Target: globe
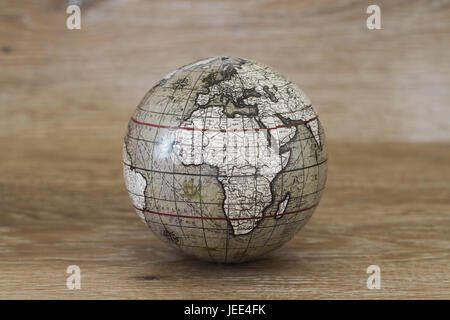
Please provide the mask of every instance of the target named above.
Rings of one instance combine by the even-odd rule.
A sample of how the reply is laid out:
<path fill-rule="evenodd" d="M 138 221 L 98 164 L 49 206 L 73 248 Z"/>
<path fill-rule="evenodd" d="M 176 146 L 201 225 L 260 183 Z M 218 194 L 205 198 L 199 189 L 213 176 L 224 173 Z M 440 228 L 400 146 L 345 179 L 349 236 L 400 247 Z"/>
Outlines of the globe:
<path fill-rule="evenodd" d="M 268 66 L 245 59 L 233 57 L 213 57 L 184 66 L 168 75 L 148 91 L 132 115 L 124 141 L 123 160 L 125 183 L 134 208 L 144 223 L 163 241 L 189 255 L 213 262 L 236 263 L 254 259 L 281 246 L 293 237 L 309 219 L 318 205 L 325 185 L 327 172 L 327 151 L 324 130 L 308 96 L 294 84 Z"/>

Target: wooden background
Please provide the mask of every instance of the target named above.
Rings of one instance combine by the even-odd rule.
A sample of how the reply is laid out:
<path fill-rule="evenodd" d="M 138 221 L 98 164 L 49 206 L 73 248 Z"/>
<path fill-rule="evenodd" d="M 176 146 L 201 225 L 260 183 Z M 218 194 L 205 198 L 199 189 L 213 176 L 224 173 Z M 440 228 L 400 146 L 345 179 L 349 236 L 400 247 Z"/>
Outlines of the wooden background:
<path fill-rule="evenodd" d="M 68 30 L 65 25 L 67 2 L 58 0 L 26 1 L 0 0 L 0 298 L 257 298 L 291 299 L 298 298 L 450 298 L 450 1 L 293 1 L 258 0 L 244 1 L 142 1 L 138 0 L 82 1 L 82 30 Z M 167 73 L 191 61 L 215 55 L 232 55 L 253 59 L 272 66 L 300 85 L 312 99 L 327 133 L 330 157 L 328 183 L 321 203 L 310 221 L 295 239 L 277 251 L 255 262 L 232 266 L 208 264 L 184 257 L 161 243 L 139 220 L 132 208 L 123 183 L 121 157 L 122 140 L 130 115 L 147 90 Z M 374 3 L 381 6 L 382 30 L 369 31 L 365 26 L 367 5 Z M 81 267 L 81 290 L 66 289 L 66 268 L 73 264 Z M 381 266 L 381 290 L 368 290 L 366 268 L 373 264 Z"/>

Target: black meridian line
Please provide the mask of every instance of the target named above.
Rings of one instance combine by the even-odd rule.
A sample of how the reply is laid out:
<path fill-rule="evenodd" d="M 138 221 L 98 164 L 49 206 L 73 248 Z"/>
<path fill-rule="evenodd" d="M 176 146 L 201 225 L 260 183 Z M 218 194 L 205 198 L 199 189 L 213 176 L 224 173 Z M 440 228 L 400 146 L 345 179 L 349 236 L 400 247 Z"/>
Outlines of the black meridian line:
<path fill-rule="evenodd" d="M 200 199 L 199 198 L 200 205 L 199 203 L 200 209 L 200 216 L 203 217 L 202 200 L 202 167 L 200 164 L 199 169 L 199 174 L 200 172 L 199 181 L 200 193 L 199 191 Z M 213 258 L 209 248 L 204 227 L 204 222 L 202 218 L 201 220 L 202 228 L 204 240 L 206 247 L 208 253 L 211 259 L 211 260 L 215 261 L 215 259 Z M 203 149 L 203 141 L 205 133 L 206 132 L 201 132 L 201 143 Z M 205 114 L 203 120 L 203 127 L 205 126 L 207 113 L 205 111 Z M 195 133 L 193 130 L 192 134 L 194 135 Z M 194 142 L 194 137 L 192 140 L 193 144 Z M 184 110 L 183 113 L 184 115 Z"/>
<path fill-rule="evenodd" d="M 304 198 L 303 195 L 305 187 L 305 186 L 307 179 L 307 175 L 309 174 L 304 174 L 303 183 L 303 185 L 301 193 L 302 198 Z M 300 223 L 299 225 L 293 234 L 293 235 L 297 234 L 301 227 L 302 229 L 303 225 Z M 303 151 L 303 145 L 301 149 L 300 147 L 301 153 L 302 160 L 303 159 L 305 159 Z M 308 128 L 307 128 L 310 132 L 310 134 L 314 137 L 313 131 Z M 316 144 L 315 142 L 311 144 L 314 146 Z M 316 193 L 318 189 L 318 187 L 317 186 L 316 189 Z M 302 200 L 303 199 L 300 199 L 300 204 Z M 317 162 L 317 157 L 316 159 L 316 164 Z M 314 209 L 315 211 L 315 208 Z M 306 220 L 306 217 L 305 218 Z"/>
<path fill-rule="evenodd" d="M 232 221 L 227 221 L 226 241 L 225 250 L 225 263 L 227 262 L 228 258 L 229 242 L 230 232 L 234 232 L 233 226 L 231 222 Z M 224 183 L 220 182 L 222 186 L 224 194 L 223 206 L 223 210 L 226 217 L 228 217 L 229 212 L 229 198 L 226 193 L 225 190 Z M 228 170 L 228 136 L 226 133 L 226 151 L 225 155 L 226 159 L 226 162 L 225 167 L 227 172 Z M 226 119 L 226 123 L 225 125 L 227 129 L 228 127 L 228 119 L 226 116 L 225 121 Z M 227 205 L 228 211 L 225 211 L 225 201 L 227 201 Z M 223 67 L 223 62 L 221 61 L 222 69 Z M 231 228 L 232 231 L 230 231 L 230 226 Z"/>
<path fill-rule="evenodd" d="M 250 232 L 249 240 L 248 240 L 246 248 L 242 253 L 238 260 L 238 261 L 242 261 L 242 259 L 244 259 L 250 245 L 253 236 L 253 232 Z M 257 207 L 257 195 L 258 191 L 257 186 L 257 178 L 255 174 L 255 196 L 254 207 L 255 213 L 254 211 L 254 216 L 257 216 L 257 211 L 256 213 Z M 259 152 L 259 140 L 257 139 L 258 135 L 256 131 L 252 136 L 254 142 L 256 142 L 257 146 L 257 152 Z M 259 154 L 255 153 L 255 173 L 257 172 L 258 164 L 257 166 L 258 155 Z M 255 224 L 253 227 L 250 231 L 252 231 L 258 226 L 258 222 L 257 220 Z M 242 80 L 237 73 L 239 79 L 240 79 L 242 85 L 243 87 L 243 83 Z M 253 130 L 254 126 L 253 122 L 250 122 Z M 266 208 L 262 208 L 262 215 L 264 215 L 264 209 Z M 244 131 L 244 135 L 245 137 L 245 133 Z M 243 125 L 245 125 L 244 122 Z"/>
<path fill-rule="evenodd" d="M 225 217 L 228 218 L 227 213 L 229 214 L 229 198 L 226 193 L 224 185 L 218 178 L 219 178 L 219 173 L 218 171 L 217 179 L 221 185 L 224 195 L 224 197 L 222 207 Z M 225 263 L 227 262 L 228 258 L 229 243 L 230 227 L 231 227 L 233 231 L 233 227 L 231 223 L 231 221 L 227 220 L 226 242 L 225 247 Z M 226 158 L 226 164 L 225 167 L 227 172 L 228 170 L 228 136 L 226 133 L 226 143 L 227 149 L 225 154 Z M 221 71 L 223 71 L 223 59 L 220 60 L 221 67 Z M 225 127 L 228 128 L 228 119 L 227 117 L 225 118 L 226 122 Z M 227 201 L 228 209 L 228 211 L 225 210 L 225 201 Z M 225 78 L 225 76 L 222 80 L 222 82 Z M 208 91 L 209 93 L 209 88 Z"/>
<path fill-rule="evenodd" d="M 287 167 L 291 163 L 293 154 L 292 145 L 287 151 L 283 151 L 283 146 L 288 146 L 296 141 L 296 138 L 299 134 L 299 128 L 295 126 L 295 131 L 293 137 L 284 144 L 279 146 L 279 152 L 280 156 L 285 153 L 289 151 L 289 158 L 286 165 Z M 283 179 L 285 171 L 291 171 L 289 170 L 283 170 L 277 174 L 273 180 L 270 185 L 273 196 L 270 206 L 275 205 L 275 197 L 276 191 L 275 193 L 274 181 L 276 181 L 281 174 L 282 183 L 283 185 Z M 275 222 L 272 231 L 269 236 L 265 242 L 266 245 L 271 239 L 274 232 L 278 225 L 279 216 L 274 216 Z M 282 190 L 280 194 L 281 198 L 278 202 L 277 209 L 277 215 L 281 204 L 286 198 L 290 192 L 289 192 L 284 195 L 284 191 L 282 186 Z M 276 118 L 278 118 L 281 122 L 285 123 L 282 118 L 280 118 L 278 114 L 275 114 Z M 303 155 L 303 149 L 300 142 L 300 151 Z M 284 210 L 288 207 L 290 201 L 289 199 Z M 299 207 L 301 207 L 301 199 L 300 201 Z"/>
<path fill-rule="evenodd" d="M 299 201 L 301 206 L 301 204 L 302 200 L 306 197 L 304 197 L 305 183 L 306 183 L 304 171 L 303 173 L 302 189 L 302 191 L 301 189 L 300 199 Z M 300 143 L 301 147 L 300 149 L 301 155 L 302 160 L 303 158 L 303 165 L 305 164 L 304 161 L 305 160 L 304 153 L 303 143 L 301 141 Z M 297 233 L 302 226 L 302 225 L 300 222 L 298 229 L 292 234 L 294 235 Z M 314 135 L 310 129 L 309 133 L 310 132 L 311 135 L 315 140 Z M 289 200 L 288 202 L 287 206 L 289 204 Z M 317 193 L 317 188 L 316 191 Z"/>
<path fill-rule="evenodd" d="M 320 195 L 318 200 L 317 196 L 317 191 L 319 190 L 320 172 L 319 168 L 317 167 L 316 171 L 317 173 L 316 189 L 315 193 L 316 193 L 315 197 L 316 197 L 313 202 L 319 204 L 318 201 L 320 199 Z M 321 146 L 318 146 L 314 143 L 311 145 L 315 146 L 316 149 L 314 150 L 316 158 L 316 162 L 318 162 L 319 158 L 318 151 L 322 151 L 323 149 L 323 145 L 322 141 L 324 140 L 321 140 Z M 296 234 L 302 227 L 301 223 L 295 232 Z M 320 129 L 320 122 L 318 122 L 318 126 Z M 308 219 L 310 218 L 312 214 L 310 215 L 309 215 Z M 315 210 L 317 207 L 317 206 L 313 209 Z"/>
<path fill-rule="evenodd" d="M 162 219 L 162 217 L 160 214 L 160 218 L 161 224 L 166 232 L 168 233 L 166 234 L 172 234 L 172 232 L 168 230 Z M 167 237 L 166 237 L 164 233 L 161 235 L 166 238 L 169 242 L 176 244 L 177 246 L 181 248 L 180 245 L 179 241 L 173 241 Z M 150 159 L 152 159 L 151 163 L 153 163 L 155 148 L 153 145 L 152 153 Z M 163 114 L 166 111 L 171 99 L 168 99 L 166 105 L 163 110 Z M 159 128 L 156 128 L 155 138 L 156 137 L 157 137 L 159 132 Z M 173 90 L 172 95 L 173 96 L 177 90 L 176 88 L 170 88 Z M 161 115 L 159 120 L 159 124 L 161 124 L 163 117 L 163 115 Z M 152 189 L 154 193 L 154 185 L 153 180 L 155 179 L 151 179 L 152 183 Z M 182 232 L 181 224 L 181 220 L 180 222 L 180 226 L 179 226 Z M 153 172 L 155 171 L 149 170 L 149 172 Z"/>
<path fill-rule="evenodd" d="M 274 217 L 275 222 L 267 240 L 263 243 L 265 247 L 269 242 L 272 237 L 273 234 L 278 225 L 278 220 L 276 216 Z M 272 197 L 271 206 L 274 204 L 276 195 L 274 194 L 274 190 L 275 191 L 273 186 L 277 176 L 275 176 L 271 183 L 271 187 Z M 281 164 L 282 167 L 283 163 L 282 156 L 285 152 L 281 153 L 281 140 L 277 130 L 279 145 L 278 147 Z M 284 174 L 281 174 L 281 195 L 283 195 L 284 191 L 283 182 L 284 184 Z M 286 166 L 288 166 L 291 159 L 292 151 L 293 150 L 289 150 L 289 158 L 286 164 Z M 282 202 L 283 201 L 279 201 L 278 203 L 278 207 L 276 208 L 276 212 L 278 215 L 278 211 Z M 294 139 L 298 132 L 298 128 L 295 128 L 296 131 L 295 131 L 294 135 L 290 140 Z M 283 212 L 287 209 L 287 203 L 285 209 Z M 284 170 L 283 166 L 282 168 L 282 172 Z M 290 143 L 288 141 L 286 144 Z M 285 198 L 288 195 L 286 194 Z"/>
<path fill-rule="evenodd" d="M 175 180 L 175 176 L 173 173 L 172 178 L 172 186 L 174 198 L 175 206 L 176 210 L 176 214 L 179 215 L 179 210 L 176 201 L 177 194 L 176 196 Z M 184 110 L 185 110 L 188 103 L 193 90 L 191 90 L 186 100 L 186 102 L 184 106 L 183 113 L 184 115 Z M 182 227 L 181 223 L 181 219 L 178 219 L 179 224 L 184 238 L 186 239 L 187 238 Z M 173 159 L 173 153 L 171 153 L 172 161 L 172 169 L 174 173 L 175 171 L 175 159 Z M 194 88 L 203 73 L 202 71 L 198 77 L 193 86 Z M 192 75 L 192 72 L 188 73 Z M 201 209 L 201 203 L 200 205 L 200 211 Z M 183 121 L 182 118 L 181 121 Z M 175 90 L 174 93 L 175 95 Z M 203 220 L 202 223 L 203 225 Z"/>
<path fill-rule="evenodd" d="M 276 195 L 274 185 L 277 178 L 280 174 L 281 173 L 278 173 L 271 182 L 270 187 L 271 192 L 272 194 L 272 198 L 269 208 L 275 203 Z M 272 236 L 276 228 L 278 223 L 278 218 L 277 220 L 275 216 L 275 222 L 267 240 L 264 242 L 264 246 L 268 243 Z M 282 154 L 281 152 L 281 145 L 279 145 L 279 147 L 280 159 Z M 286 166 L 289 164 L 290 159 L 288 159 Z M 284 175 L 285 174 L 281 174 L 282 180 Z M 290 151 L 289 157 L 291 157 L 291 153 L 292 154 Z M 279 201 L 278 206 L 279 208 L 280 203 Z M 278 208 L 276 212 L 277 214 L 278 212 Z M 295 136 L 294 134 L 294 136 L 293 139 Z M 277 137 L 280 138 L 279 136 Z M 280 139 L 278 140 L 281 141 Z"/>

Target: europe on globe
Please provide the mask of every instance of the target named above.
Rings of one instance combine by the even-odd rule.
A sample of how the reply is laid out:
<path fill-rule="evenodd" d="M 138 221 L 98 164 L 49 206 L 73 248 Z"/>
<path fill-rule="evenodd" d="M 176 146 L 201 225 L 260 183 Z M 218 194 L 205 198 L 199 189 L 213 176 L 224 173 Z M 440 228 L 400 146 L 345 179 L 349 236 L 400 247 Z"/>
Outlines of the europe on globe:
<path fill-rule="evenodd" d="M 213 262 L 232 263 L 248 261 L 277 248 L 291 239 L 310 218 L 318 204 L 325 186 L 327 171 L 327 151 L 324 130 L 307 95 L 294 84 L 267 66 L 246 59 L 231 57 L 213 57 L 184 66 L 168 75 L 148 91 L 136 109 L 129 123 L 123 150 L 123 163 L 126 186 L 136 212 L 147 226 L 162 240 L 190 255 Z"/>

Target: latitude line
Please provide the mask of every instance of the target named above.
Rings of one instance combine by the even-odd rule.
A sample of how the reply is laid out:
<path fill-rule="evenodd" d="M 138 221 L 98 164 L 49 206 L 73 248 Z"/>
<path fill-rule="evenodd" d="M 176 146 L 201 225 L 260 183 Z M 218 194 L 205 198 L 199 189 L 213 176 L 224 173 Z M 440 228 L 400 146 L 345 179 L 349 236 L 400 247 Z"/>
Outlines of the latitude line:
<path fill-rule="evenodd" d="M 152 113 L 162 115 L 170 115 L 178 117 L 184 117 L 184 110 L 182 114 L 172 113 L 164 113 L 160 111 L 157 111 L 143 108 L 139 105 L 136 109 L 142 112 L 148 113 Z M 312 104 L 310 104 L 305 106 L 298 110 L 296 111 L 303 111 L 307 109 L 312 109 Z M 284 112 L 278 112 L 279 115 L 292 114 L 292 111 L 286 111 Z M 203 93 L 203 91 L 199 90 L 193 90 L 198 92 L 196 93 Z M 176 90 L 183 90 L 183 89 L 183 88 L 179 88 Z M 281 87 L 276 87 L 279 89 L 283 87 L 284 86 L 279 86 Z M 218 117 L 209 117 L 212 118 L 220 118 Z M 184 90 L 186 90 L 186 88 L 185 87 Z M 200 108 L 204 108 L 203 106 Z"/>
<path fill-rule="evenodd" d="M 303 218 L 301 219 L 295 220 L 291 222 L 287 223 L 282 223 L 278 224 L 278 226 L 287 225 L 293 225 L 306 219 L 307 218 Z M 225 231 L 229 229 L 225 228 L 221 228 L 205 227 L 206 230 L 221 231 Z M 183 228 L 190 229 L 202 229 L 201 227 L 197 227 L 188 225 L 183 225 Z M 274 228 L 271 226 L 264 226 L 260 225 L 262 226 L 258 226 L 258 228 L 264 228 L 268 229 L 269 228 Z M 167 226 L 173 226 L 178 227 L 178 224 L 164 224 Z M 149 221 L 152 223 L 157 224 L 161 224 L 160 222 L 154 221 Z M 199 236 L 191 235 L 191 237 L 196 237 L 203 238 L 203 236 Z"/>
<path fill-rule="evenodd" d="M 303 125 L 318 119 L 320 116 L 315 116 L 307 120 L 295 122 L 279 125 L 275 127 L 263 128 L 254 128 L 232 129 L 231 130 L 225 129 L 199 128 L 191 127 L 172 126 L 157 124 L 150 123 L 138 120 L 131 116 L 131 121 L 137 124 L 142 125 L 153 127 L 160 129 L 160 128 L 174 130 L 180 130 L 201 131 L 220 132 L 224 133 L 225 132 L 237 132 L 256 131 L 271 130 L 275 130 L 281 128 L 291 127 L 294 126 Z"/>
<path fill-rule="evenodd" d="M 142 197 L 159 201 L 173 202 L 173 200 L 160 198 L 153 197 L 134 193 L 127 189 L 128 193 L 129 193 L 135 196 Z M 293 200 L 294 201 L 303 197 L 308 197 L 306 196 L 314 195 L 324 190 L 326 188 L 324 187 L 322 188 L 307 194 L 300 196 L 294 197 L 290 197 L 289 200 Z M 202 201 L 202 204 L 207 205 L 222 205 L 222 203 L 218 202 L 206 202 Z M 187 204 L 197 204 L 200 202 L 196 201 L 177 201 Z M 253 204 L 251 203 L 238 203 L 234 204 L 231 204 L 232 206 L 237 205 L 246 204 L 244 205 Z"/>
<path fill-rule="evenodd" d="M 163 171 L 159 170 L 155 170 L 134 166 L 123 161 L 123 164 L 128 166 L 131 168 L 133 168 L 141 170 L 148 172 L 164 174 L 182 175 L 195 176 L 200 176 L 200 174 L 198 173 L 175 172 Z M 222 177 L 223 178 L 237 178 L 258 177 L 262 177 L 262 176 L 255 174 L 245 175 L 231 176 L 216 174 L 218 175 L 212 174 L 203 174 L 202 176 L 214 177 L 218 178 Z M 329 160 L 327 159 L 326 159 L 321 162 L 309 166 L 281 171 L 280 170 L 279 174 L 305 170 L 311 168 L 319 166 L 327 162 Z"/>
<path fill-rule="evenodd" d="M 128 134 L 127 133 L 126 137 L 134 140 L 157 144 L 161 142 L 155 140 L 151 140 L 140 138 L 134 137 Z M 297 142 L 307 140 L 312 140 L 315 138 L 312 136 L 308 137 L 304 137 L 293 141 L 291 142 Z M 184 146 L 190 146 L 190 144 L 181 144 L 181 143 L 177 145 Z M 319 135 L 323 136 L 323 132 L 319 132 Z M 222 148 L 218 148 L 216 149 L 220 149 Z"/>
<path fill-rule="evenodd" d="M 237 220 L 257 220 L 269 218 L 273 218 L 277 216 L 291 215 L 310 210 L 318 206 L 318 202 L 312 205 L 312 206 L 289 212 L 285 212 L 281 214 L 277 215 L 258 216 L 248 217 L 238 217 L 234 218 L 224 217 L 215 217 L 195 216 L 181 215 L 155 211 L 148 209 L 140 208 L 133 205 L 135 209 L 140 211 L 162 216 L 176 217 L 181 218 L 193 219 L 216 220 L 236 221 Z"/>

